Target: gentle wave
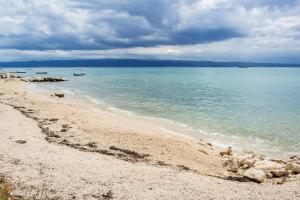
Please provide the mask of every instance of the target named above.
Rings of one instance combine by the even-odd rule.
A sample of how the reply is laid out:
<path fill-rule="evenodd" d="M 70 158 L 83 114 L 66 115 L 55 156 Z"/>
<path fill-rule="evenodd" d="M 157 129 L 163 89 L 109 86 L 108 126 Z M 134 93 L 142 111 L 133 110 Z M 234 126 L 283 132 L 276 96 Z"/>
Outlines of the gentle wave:
<path fill-rule="evenodd" d="M 205 131 L 201 129 L 195 129 L 186 124 L 168 119 L 156 117 L 141 115 L 131 111 L 124 110 L 108 104 L 98 98 L 93 97 L 86 95 L 75 94 L 88 99 L 94 104 L 97 105 L 104 105 L 109 110 L 120 114 L 124 114 L 125 116 L 144 119 L 160 123 L 160 130 L 169 134 L 175 135 L 188 138 L 195 137 L 201 139 L 205 139 L 209 142 L 215 146 L 219 148 L 225 148 L 231 146 L 239 149 L 240 150 L 247 150 L 243 148 L 244 144 L 255 149 L 259 148 L 261 152 L 272 153 L 277 154 L 283 151 L 282 147 L 275 147 L 270 144 L 266 140 L 259 138 L 254 138 L 251 136 L 245 138 L 245 137 L 233 135 L 228 135 L 218 132 L 214 132 L 216 131 L 211 132 Z"/>
<path fill-rule="evenodd" d="M 88 95 L 82 94 L 75 90 L 66 89 L 61 87 L 55 87 L 54 90 L 60 90 L 70 95 L 85 99 L 94 105 L 99 105 L 103 106 L 110 111 L 115 113 L 122 114 L 128 117 L 132 117 L 144 119 L 160 123 L 160 130 L 169 134 L 188 138 L 195 137 L 201 139 L 205 139 L 209 142 L 215 146 L 219 148 L 225 148 L 231 146 L 237 148 L 241 150 L 245 144 L 254 149 L 257 149 L 259 146 L 260 151 L 272 153 L 277 154 L 281 152 L 283 148 L 277 147 L 272 146 L 272 144 L 267 144 L 266 145 L 267 141 L 260 138 L 254 138 L 250 136 L 246 138 L 241 136 L 241 137 L 234 135 L 229 135 L 223 134 L 219 132 L 213 131 L 209 132 L 201 129 L 196 129 L 184 123 L 174 121 L 170 119 L 141 115 L 131 111 L 126 110 L 113 106 L 98 98 Z M 37 89 L 39 87 L 33 87 L 33 89 Z M 292 153 L 288 153 L 288 155 L 292 155 Z"/>

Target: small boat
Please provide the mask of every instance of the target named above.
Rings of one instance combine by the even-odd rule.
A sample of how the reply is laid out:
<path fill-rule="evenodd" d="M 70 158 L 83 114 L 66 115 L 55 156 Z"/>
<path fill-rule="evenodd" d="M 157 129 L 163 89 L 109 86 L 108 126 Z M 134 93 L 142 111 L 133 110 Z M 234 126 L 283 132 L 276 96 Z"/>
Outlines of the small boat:
<path fill-rule="evenodd" d="M 23 73 L 27 73 L 24 71 L 13 71 L 15 72 L 11 72 L 9 73 L 14 73 L 18 74 Z"/>
<path fill-rule="evenodd" d="M 22 74 L 27 72 L 25 71 L 20 71 L 18 67 L 17 70 L 9 73 L 21 74 L 22 72 Z"/>
<path fill-rule="evenodd" d="M 73 73 L 74 76 L 85 76 L 85 74 L 83 70 L 82 68 L 80 73 Z"/>
<path fill-rule="evenodd" d="M 36 72 L 36 74 L 48 74 L 48 72 Z"/>

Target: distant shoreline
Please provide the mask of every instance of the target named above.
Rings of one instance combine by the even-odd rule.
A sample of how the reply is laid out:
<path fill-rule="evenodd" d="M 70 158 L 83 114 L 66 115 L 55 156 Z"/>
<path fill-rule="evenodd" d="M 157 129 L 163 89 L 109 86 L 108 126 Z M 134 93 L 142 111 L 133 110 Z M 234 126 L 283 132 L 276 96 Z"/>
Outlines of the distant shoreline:
<path fill-rule="evenodd" d="M 0 67 L 46 67 L 237 67 L 241 66 L 254 67 L 300 67 L 300 64 L 292 63 L 270 63 L 248 62 L 243 62 L 235 61 L 229 62 L 207 61 L 185 60 L 154 60 L 132 59 L 73 59 L 69 60 L 52 60 L 30 61 L 3 62 L 0 62 Z"/>

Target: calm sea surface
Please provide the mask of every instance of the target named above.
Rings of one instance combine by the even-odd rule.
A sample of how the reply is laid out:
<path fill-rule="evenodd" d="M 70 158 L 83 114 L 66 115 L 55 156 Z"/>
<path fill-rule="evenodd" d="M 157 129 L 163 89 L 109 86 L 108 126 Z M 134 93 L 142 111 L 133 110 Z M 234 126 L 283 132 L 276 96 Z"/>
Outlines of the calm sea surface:
<path fill-rule="evenodd" d="M 63 90 L 87 98 L 95 103 L 126 111 L 132 115 L 144 116 L 169 120 L 179 127 L 182 133 L 202 138 L 207 137 L 218 145 L 230 145 L 237 146 L 247 149 L 258 150 L 271 154 L 283 154 L 287 156 L 293 154 L 300 153 L 300 68 L 249 68 L 245 69 L 239 68 L 144 68 L 85 68 L 86 76 L 82 77 L 72 77 L 74 72 L 81 72 L 75 68 L 35 68 L 28 70 L 26 76 L 35 75 L 35 71 L 48 71 L 50 75 L 66 77 L 69 81 L 63 83 L 45 84 L 40 84 L 41 87 L 52 90 Z M 5 69 L 10 72 L 14 69 Z"/>

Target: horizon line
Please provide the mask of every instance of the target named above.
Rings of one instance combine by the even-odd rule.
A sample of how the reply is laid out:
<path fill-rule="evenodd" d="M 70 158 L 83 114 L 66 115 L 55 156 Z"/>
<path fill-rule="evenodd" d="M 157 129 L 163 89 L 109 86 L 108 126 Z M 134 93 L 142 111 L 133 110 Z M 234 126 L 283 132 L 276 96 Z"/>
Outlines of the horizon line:
<path fill-rule="evenodd" d="M 88 59 L 80 58 L 79 59 L 73 58 L 69 58 L 67 59 L 55 59 L 35 60 L 26 60 L 6 61 L 0 61 L 1 64 L 8 63 L 17 63 L 36 62 L 46 62 L 65 61 L 87 61 L 106 60 L 125 60 L 148 61 L 170 61 L 189 62 L 202 62 L 221 63 L 234 63 L 257 64 L 276 64 L 285 65 L 283 64 L 290 65 L 299 65 L 300 68 L 300 63 L 296 63 L 276 62 L 260 62 L 252 61 L 254 62 L 242 61 L 221 61 L 205 60 L 185 59 L 161 59 L 157 58 L 153 59 L 131 58 L 86 58 Z"/>

